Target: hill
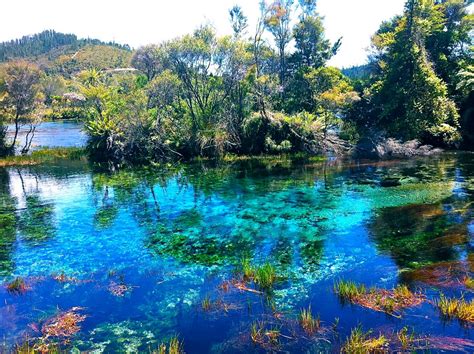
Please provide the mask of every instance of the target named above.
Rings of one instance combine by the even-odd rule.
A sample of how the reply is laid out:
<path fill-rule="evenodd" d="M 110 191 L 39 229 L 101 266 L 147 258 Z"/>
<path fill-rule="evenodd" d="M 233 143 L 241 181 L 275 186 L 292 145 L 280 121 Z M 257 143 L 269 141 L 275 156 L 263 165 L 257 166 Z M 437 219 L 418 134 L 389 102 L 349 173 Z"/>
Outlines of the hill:
<path fill-rule="evenodd" d="M 122 45 L 112 42 L 104 42 L 97 39 L 78 39 L 76 35 L 72 34 L 65 34 L 49 30 L 34 35 L 26 36 L 19 39 L 6 42 L 0 43 L 0 63 L 18 59 L 23 59 L 34 62 L 47 72 L 60 73 L 67 76 L 84 69 L 94 68 L 99 69 L 107 69 L 128 66 L 132 51 L 128 45 Z"/>

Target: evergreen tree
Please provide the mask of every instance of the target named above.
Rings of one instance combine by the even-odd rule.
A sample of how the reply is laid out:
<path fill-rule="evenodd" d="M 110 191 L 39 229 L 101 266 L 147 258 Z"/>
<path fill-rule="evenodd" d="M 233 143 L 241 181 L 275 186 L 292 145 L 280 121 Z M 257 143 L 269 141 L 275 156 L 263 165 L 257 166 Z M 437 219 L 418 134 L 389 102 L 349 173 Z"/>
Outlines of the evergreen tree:
<path fill-rule="evenodd" d="M 447 85 L 437 75 L 425 45 L 432 24 L 424 16 L 426 8 L 433 1 L 427 0 L 409 0 L 405 7 L 404 16 L 398 20 L 394 32 L 385 32 L 382 46 L 383 52 L 379 59 L 381 74 L 366 96 L 372 109 L 371 121 L 367 122 L 370 126 L 385 130 L 389 135 L 406 140 L 417 138 L 424 138 L 432 142 L 439 143 L 443 142 L 450 144 L 458 140 L 458 114 L 455 104 L 448 96 Z"/>

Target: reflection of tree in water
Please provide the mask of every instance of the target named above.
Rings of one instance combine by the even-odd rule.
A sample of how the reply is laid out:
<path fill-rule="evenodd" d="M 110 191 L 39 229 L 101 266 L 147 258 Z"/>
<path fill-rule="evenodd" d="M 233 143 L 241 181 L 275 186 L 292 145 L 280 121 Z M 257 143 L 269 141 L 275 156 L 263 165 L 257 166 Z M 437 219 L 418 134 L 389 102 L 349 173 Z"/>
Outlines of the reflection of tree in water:
<path fill-rule="evenodd" d="M 417 169 L 412 173 L 422 180 L 454 180 L 458 182 L 453 195 L 436 204 L 424 204 L 382 209 L 374 219 L 369 227 L 377 247 L 391 256 L 400 268 L 416 268 L 438 262 L 455 261 L 460 259 L 465 251 L 472 252 L 469 242 L 469 236 L 468 225 L 474 214 L 473 203 L 474 195 L 469 189 L 470 181 L 474 173 L 474 166 L 471 154 L 452 155 L 446 154 L 438 157 L 429 163 L 417 162 Z"/>
<path fill-rule="evenodd" d="M 316 175 L 326 172 L 321 169 L 316 173 L 308 174 L 305 167 L 289 164 L 253 162 L 243 162 L 235 165 L 211 166 L 203 164 L 183 165 L 163 171 L 150 169 L 129 170 L 111 174 L 94 174 L 93 185 L 97 207 L 95 222 L 99 228 L 110 228 L 121 210 L 127 210 L 149 236 L 146 245 L 155 254 L 165 257 L 170 257 L 184 263 L 210 265 L 226 264 L 238 262 L 245 256 L 251 256 L 261 251 L 262 244 L 266 243 L 266 254 L 285 267 L 290 267 L 293 262 L 298 261 L 312 266 L 317 264 L 322 254 L 323 241 L 317 236 L 318 230 L 313 227 L 301 227 L 301 239 L 295 243 L 295 236 L 286 234 L 284 225 L 275 235 L 270 233 L 262 234 L 259 230 L 272 222 L 277 217 L 288 222 L 295 218 L 302 225 L 306 225 L 306 214 L 295 212 L 285 199 L 276 209 L 267 195 L 277 192 L 287 191 L 295 210 L 298 203 L 306 203 L 312 199 L 300 191 L 290 192 L 294 188 L 312 186 Z M 189 209 L 178 208 L 170 215 L 161 215 L 160 202 L 156 195 L 157 188 L 162 188 L 166 196 L 170 182 L 178 186 L 172 197 L 180 197 L 182 191 L 188 191 L 183 196 L 189 203 L 190 191 L 194 196 Z M 214 213 L 217 208 L 207 204 L 217 201 L 225 206 L 223 214 L 209 215 L 209 207 Z M 251 205 L 257 195 L 267 200 L 267 205 L 261 208 Z M 331 174 L 327 174 L 326 179 L 331 184 Z M 230 210 L 233 215 L 225 214 Z"/>
<path fill-rule="evenodd" d="M 8 171 L 4 168 L 0 168 L 0 275 L 8 275 L 13 269 L 13 265 L 11 257 L 13 245 L 16 239 L 16 217 L 15 213 L 16 205 L 16 200 L 11 196 L 10 187 L 10 179 Z"/>
<path fill-rule="evenodd" d="M 455 218 L 443 209 L 443 203 L 431 205 L 412 205 L 381 210 L 369 226 L 373 239 L 380 250 L 389 254 L 400 268 L 413 268 L 442 261 L 457 260 L 460 255 L 458 245 L 468 245 L 467 220 Z"/>
<path fill-rule="evenodd" d="M 33 191 L 27 191 L 25 187 L 22 171 L 18 170 L 18 175 L 21 181 L 24 198 L 24 207 L 18 211 L 18 222 L 17 224 L 18 230 L 23 239 L 29 242 L 42 242 L 54 236 L 56 232 L 56 228 L 54 214 L 54 206 L 43 201 L 39 193 L 38 179 L 35 175 L 36 187 Z"/>

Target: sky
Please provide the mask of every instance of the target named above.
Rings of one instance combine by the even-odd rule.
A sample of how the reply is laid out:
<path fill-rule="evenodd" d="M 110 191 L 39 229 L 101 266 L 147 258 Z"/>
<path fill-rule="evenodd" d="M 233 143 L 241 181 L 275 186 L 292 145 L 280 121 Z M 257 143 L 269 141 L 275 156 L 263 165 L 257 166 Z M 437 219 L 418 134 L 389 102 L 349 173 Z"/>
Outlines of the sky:
<path fill-rule="evenodd" d="M 75 0 L 0 0 L 0 41 L 5 41 L 40 32 L 47 29 L 53 29 L 58 32 L 73 33 L 82 38 L 94 38 L 126 44 L 136 48 L 142 45 L 161 42 L 191 32 L 201 24 L 212 24 L 220 35 L 231 34 L 231 29 L 228 19 L 228 10 L 235 4 L 240 5 L 249 19 L 249 31 L 253 30 L 258 13 L 258 0 Z M 342 46 L 338 54 L 331 60 L 330 64 L 339 67 L 346 67 L 365 63 L 371 35 L 377 30 L 381 22 L 401 13 L 405 0 L 318 0 L 318 12 L 325 17 L 326 36 L 333 42 L 342 37 Z"/>

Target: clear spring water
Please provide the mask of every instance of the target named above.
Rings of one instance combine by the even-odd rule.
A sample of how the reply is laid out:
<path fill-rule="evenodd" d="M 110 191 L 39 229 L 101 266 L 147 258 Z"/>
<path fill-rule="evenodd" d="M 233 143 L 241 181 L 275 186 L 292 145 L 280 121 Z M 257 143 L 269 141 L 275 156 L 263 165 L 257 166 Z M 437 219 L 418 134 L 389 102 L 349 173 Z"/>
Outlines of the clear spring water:
<path fill-rule="evenodd" d="M 55 121 L 51 122 L 44 122 L 37 126 L 35 132 L 31 148 L 33 150 L 46 147 L 81 147 L 85 145 L 87 140 L 87 136 L 83 130 L 83 123 L 74 121 Z M 25 137 L 28 132 L 29 128 L 28 126 L 22 126 L 19 132 L 18 139 L 18 146 L 23 146 L 25 142 Z M 15 131 L 13 125 L 9 125 L 7 132 L 9 138 L 12 139 Z"/>
<path fill-rule="evenodd" d="M 429 303 L 405 310 L 399 318 L 358 306 L 342 304 L 333 291 L 334 281 L 345 279 L 389 289 L 402 282 L 426 294 L 428 300 L 437 299 L 439 292 L 471 299 L 474 294 L 453 275 L 450 282 L 441 285 L 432 269 L 462 267 L 465 276 L 474 272 L 474 154 L 458 153 L 423 159 L 370 163 L 333 161 L 322 163 L 278 161 L 249 161 L 215 166 L 200 164 L 176 166 L 165 169 L 151 168 L 108 173 L 99 171 L 80 161 L 30 167 L 0 169 L 0 284 L 0 336 L 6 349 L 40 335 L 41 323 L 59 311 L 77 307 L 87 316 L 79 332 L 66 347 L 100 352 L 131 351 L 152 351 L 168 338 L 178 334 L 187 353 L 265 351 L 250 340 L 250 327 L 256 320 L 268 323 L 282 332 L 277 349 L 295 352 L 337 350 L 353 328 L 358 326 L 388 335 L 408 325 L 421 338 L 432 338 L 432 343 L 454 343 L 450 350 L 474 351 L 473 333 L 470 327 L 455 321 L 444 321 L 435 306 Z M 249 257 L 255 265 L 270 261 L 284 277 L 271 294 L 264 296 L 246 291 L 224 291 L 218 286 L 235 276 L 235 270 L 243 257 Z M 338 319 L 337 328 L 322 339 L 300 335 L 294 328 L 299 309 L 309 305 L 328 328 Z M 29 290 L 21 295 L 8 292 L 5 285 L 17 276 L 25 278 Z M 204 312 L 201 303 L 208 298 L 219 306 Z M 125 286 L 126 291 L 118 294 L 114 289 L 117 284 Z M 431 350 L 441 350 L 433 344 Z"/>

